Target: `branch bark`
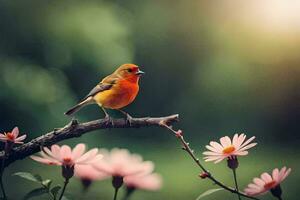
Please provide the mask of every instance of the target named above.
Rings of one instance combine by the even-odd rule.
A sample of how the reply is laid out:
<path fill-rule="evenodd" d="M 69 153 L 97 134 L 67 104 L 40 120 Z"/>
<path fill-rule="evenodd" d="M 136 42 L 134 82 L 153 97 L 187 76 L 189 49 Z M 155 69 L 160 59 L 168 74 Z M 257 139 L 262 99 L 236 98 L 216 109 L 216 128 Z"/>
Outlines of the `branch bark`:
<path fill-rule="evenodd" d="M 179 114 L 162 117 L 158 117 L 154 118 L 150 117 L 140 118 L 132 118 L 130 123 L 125 119 L 113 119 L 113 123 L 109 123 L 106 119 L 101 119 L 83 123 L 78 123 L 78 120 L 73 120 L 63 128 L 59 128 L 52 131 L 36 138 L 27 143 L 13 149 L 11 151 L 8 155 L 5 156 L 3 151 L 0 154 L 0 160 L 3 160 L 5 157 L 5 161 L 4 166 L 6 167 L 17 160 L 23 159 L 31 155 L 40 151 L 42 146 L 50 146 L 61 141 L 72 138 L 79 137 L 86 133 L 96 130 L 100 129 L 119 128 L 137 128 L 151 126 L 162 126 L 161 122 L 163 121 L 168 124 L 171 124 L 175 122 L 179 121 Z"/>

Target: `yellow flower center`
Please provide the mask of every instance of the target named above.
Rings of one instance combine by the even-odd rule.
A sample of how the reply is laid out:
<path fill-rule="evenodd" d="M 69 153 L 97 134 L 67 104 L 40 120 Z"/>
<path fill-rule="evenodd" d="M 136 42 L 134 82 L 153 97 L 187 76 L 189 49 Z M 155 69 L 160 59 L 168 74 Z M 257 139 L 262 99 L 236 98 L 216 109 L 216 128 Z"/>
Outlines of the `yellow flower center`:
<path fill-rule="evenodd" d="M 225 154 L 229 154 L 233 152 L 234 150 L 235 152 L 235 148 L 232 144 L 231 146 L 229 146 L 223 149 L 223 153 Z"/>
<path fill-rule="evenodd" d="M 276 180 L 275 182 L 274 180 L 270 182 L 265 184 L 264 187 L 264 188 L 269 190 L 269 189 L 273 188 L 276 184 Z"/>

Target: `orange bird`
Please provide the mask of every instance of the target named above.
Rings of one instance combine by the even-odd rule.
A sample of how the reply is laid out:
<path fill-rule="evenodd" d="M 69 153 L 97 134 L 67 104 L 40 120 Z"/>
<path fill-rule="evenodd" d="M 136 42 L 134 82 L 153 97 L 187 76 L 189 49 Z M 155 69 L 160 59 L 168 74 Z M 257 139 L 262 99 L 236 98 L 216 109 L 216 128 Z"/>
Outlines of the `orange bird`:
<path fill-rule="evenodd" d="M 79 103 L 70 109 L 64 114 L 71 115 L 75 113 L 85 106 L 89 104 L 93 104 L 95 103 L 99 105 L 102 109 L 105 114 L 105 118 L 111 122 L 112 122 L 110 117 L 106 111 L 105 108 L 118 110 L 124 114 L 130 123 L 131 116 L 127 113 L 121 110 L 120 109 L 128 105 L 133 102 L 137 95 L 139 91 L 139 82 L 140 76 L 145 73 L 140 70 L 138 66 L 133 64 L 123 64 L 114 72 L 110 75 L 106 77 L 91 90 L 86 97 L 82 99 Z"/>

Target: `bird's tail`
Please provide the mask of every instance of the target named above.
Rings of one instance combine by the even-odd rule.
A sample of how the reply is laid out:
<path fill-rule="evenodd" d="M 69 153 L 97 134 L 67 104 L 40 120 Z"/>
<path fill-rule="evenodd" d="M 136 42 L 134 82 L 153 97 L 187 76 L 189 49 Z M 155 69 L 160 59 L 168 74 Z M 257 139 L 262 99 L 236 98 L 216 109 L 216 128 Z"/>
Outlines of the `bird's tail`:
<path fill-rule="evenodd" d="M 86 105 L 91 103 L 92 99 L 92 97 L 88 97 L 88 98 L 82 101 L 73 107 L 71 108 L 66 112 L 64 114 L 69 116 L 75 113 L 80 110 L 80 109 Z"/>

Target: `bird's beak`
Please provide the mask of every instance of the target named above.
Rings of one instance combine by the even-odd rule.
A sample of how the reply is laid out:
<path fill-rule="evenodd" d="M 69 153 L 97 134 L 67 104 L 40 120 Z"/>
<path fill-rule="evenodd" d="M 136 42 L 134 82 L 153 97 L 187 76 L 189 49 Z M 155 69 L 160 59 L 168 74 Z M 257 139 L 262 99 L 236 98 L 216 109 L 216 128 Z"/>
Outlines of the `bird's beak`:
<path fill-rule="evenodd" d="M 136 73 L 136 75 L 141 75 L 146 73 L 140 70 L 139 69 Z"/>

